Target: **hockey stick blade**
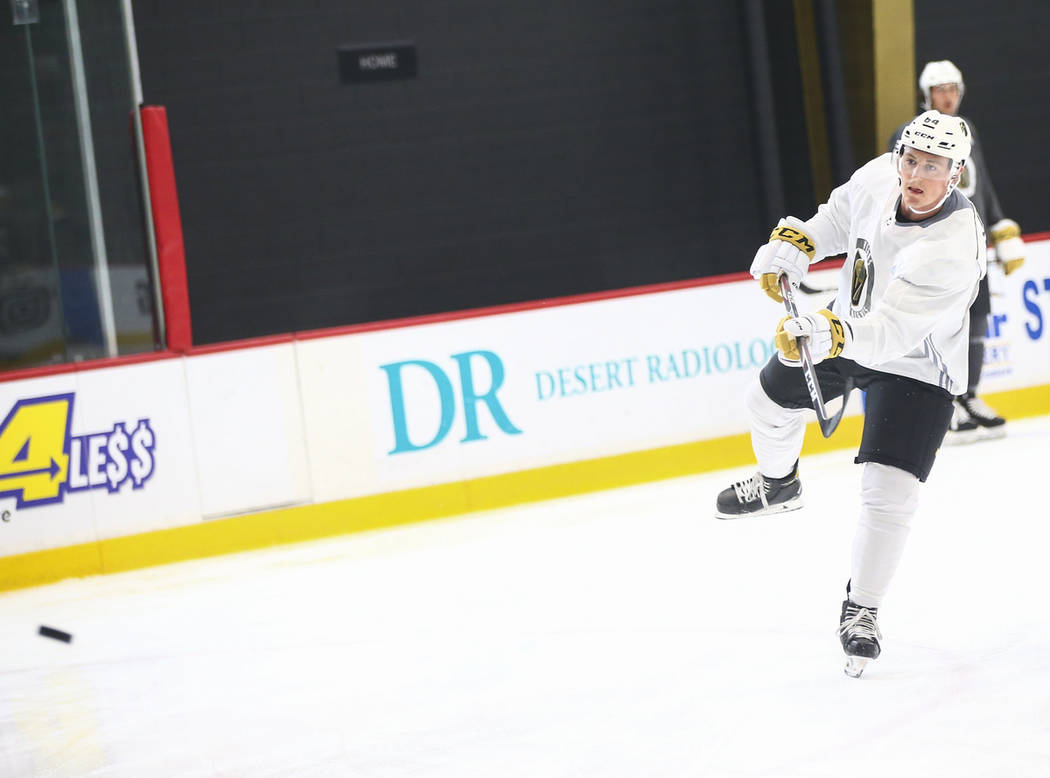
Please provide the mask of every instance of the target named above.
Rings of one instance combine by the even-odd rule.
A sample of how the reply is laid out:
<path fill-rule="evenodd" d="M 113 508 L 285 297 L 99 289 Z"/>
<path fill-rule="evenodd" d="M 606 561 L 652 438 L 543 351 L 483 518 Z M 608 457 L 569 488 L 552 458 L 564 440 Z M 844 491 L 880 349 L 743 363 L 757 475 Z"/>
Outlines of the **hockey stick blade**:
<path fill-rule="evenodd" d="M 812 401 L 822 435 L 827 438 L 833 434 L 842 418 L 852 386 L 852 381 L 847 379 L 843 392 L 841 406 L 832 417 L 828 414 L 816 374 L 807 339 L 801 336 L 798 341 L 805 381 Z M 798 318 L 798 312 L 794 299 L 793 290 L 786 276 L 781 274 L 779 282 L 785 307 L 789 315 L 794 318 Z"/>

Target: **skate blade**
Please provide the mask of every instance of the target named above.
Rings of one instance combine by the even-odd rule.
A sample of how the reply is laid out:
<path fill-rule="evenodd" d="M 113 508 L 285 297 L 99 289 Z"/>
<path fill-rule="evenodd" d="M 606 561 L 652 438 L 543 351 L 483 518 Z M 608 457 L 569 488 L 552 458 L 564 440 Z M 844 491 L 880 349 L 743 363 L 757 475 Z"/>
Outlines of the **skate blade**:
<path fill-rule="evenodd" d="M 1007 433 L 1004 425 L 992 428 L 982 428 L 981 440 L 997 440 L 1005 437 Z"/>
<path fill-rule="evenodd" d="M 962 431 L 949 431 L 944 437 L 943 444 L 948 446 L 967 445 L 986 439 L 979 428 L 974 430 Z"/>
<path fill-rule="evenodd" d="M 870 660 L 869 658 L 854 656 L 848 656 L 844 670 L 845 674 L 849 677 L 854 678 L 860 678 L 866 666 Z"/>
<path fill-rule="evenodd" d="M 745 513 L 731 513 L 721 512 L 716 509 L 715 518 L 725 520 L 737 519 L 770 515 L 797 510 L 805 507 L 801 497 L 799 496 L 783 503 L 776 504 L 759 510 Z"/>

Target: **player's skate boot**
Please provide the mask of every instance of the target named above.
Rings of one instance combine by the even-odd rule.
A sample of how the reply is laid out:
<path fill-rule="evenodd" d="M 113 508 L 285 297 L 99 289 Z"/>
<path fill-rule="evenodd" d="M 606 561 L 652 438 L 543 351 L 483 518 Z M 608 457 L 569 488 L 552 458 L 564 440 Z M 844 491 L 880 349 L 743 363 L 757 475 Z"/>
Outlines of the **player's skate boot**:
<path fill-rule="evenodd" d="M 745 516 L 762 515 L 794 510 L 803 507 L 800 484 L 797 461 L 791 473 L 781 478 L 768 478 L 757 472 L 749 478 L 736 482 L 719 494 L 716 503 L 716 517 L 722 519 L 733 519 Z"/>
<path fill-rule="evenodd" d="M 975 442 L 980 438 L 982 434 L 980 425 L 970 414 L 960 396 L 953 400 L 953 413 L 949 428 L 944 439 L 944 445 L 957 445 Z"/>
<path fill-rule="evenodd" d="M 1004 436 L 1006 432 L 1005 428 L 1006 420 L 999 415 L 972 392 L 968 392 L 955 400 L 966 410 L 971 420 L 977 425 L 983 439 L 998 438 Z"/>
<path fill-rule="evenodd" d="M 859 678 L 868 662 L 879 657 L 881 650 L 880 645 L 881 635 L 877 622 L 877 608 L 867 608 L 857 605 L 847 598 L 843 603 L 838 632 L 842 646 L 847 656 L 845 672 L 850 677 Z"/>

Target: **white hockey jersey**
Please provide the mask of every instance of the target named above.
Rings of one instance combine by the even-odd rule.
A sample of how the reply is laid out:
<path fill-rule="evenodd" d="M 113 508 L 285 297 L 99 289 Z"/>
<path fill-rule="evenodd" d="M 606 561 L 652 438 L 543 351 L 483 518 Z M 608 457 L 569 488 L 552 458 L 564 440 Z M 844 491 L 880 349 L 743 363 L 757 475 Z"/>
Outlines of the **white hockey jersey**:
<path fill-rule="evenodd" d="M 897 219 L 900 189 L 891 154 L 883 154 L 858 169 L 848 182 L 834 190 L 828 200 L 806 224 L 820 258 L 846 253 L 832 310 L 852 328 L 853 339 L 842 355 L 866 367 L 931 383 L 957 395 L 966 391 L 968 362 L 969 310 L 986 269 L 984 228 L 971 202 L 955 189 L 936 215 L 916 223 Z"/>

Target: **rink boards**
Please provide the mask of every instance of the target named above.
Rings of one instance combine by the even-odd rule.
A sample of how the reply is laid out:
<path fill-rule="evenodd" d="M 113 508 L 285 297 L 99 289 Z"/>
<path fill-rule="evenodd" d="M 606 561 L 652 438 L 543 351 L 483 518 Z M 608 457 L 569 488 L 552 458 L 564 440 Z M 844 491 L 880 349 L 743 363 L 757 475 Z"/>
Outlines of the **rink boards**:
<path fill-rule="evenodd" d="M 745 464 L 751 461 L 742 393 L 773 351 L 771 335 L 783 311 L 746 279 L 738 277 L 620 293 L 599 299 L 561 300 L 432 321 L 288 336 L 106 366 L 0 382 L 0 589 L 301 540 Z M 1050 413 L 1050 243 L 1049 239 L 1030 242 L 1027 264 L 1010 276 L 991 275 L 994 296 L 982 393 L 1008 417 Z M 827 442 L 811 429 L 806 450 L 854 446 L 859 438 L 859 405 L 855 399 L 838 433 Z M 835 271 L 814 271 L 810 284 L 831 286 Z M 814 295 L 803 307 L 821 307 L 831 295 Z"/>

